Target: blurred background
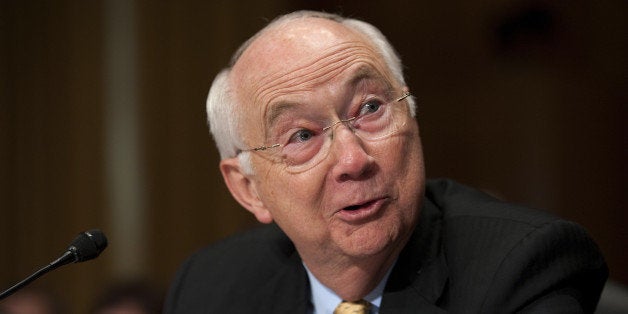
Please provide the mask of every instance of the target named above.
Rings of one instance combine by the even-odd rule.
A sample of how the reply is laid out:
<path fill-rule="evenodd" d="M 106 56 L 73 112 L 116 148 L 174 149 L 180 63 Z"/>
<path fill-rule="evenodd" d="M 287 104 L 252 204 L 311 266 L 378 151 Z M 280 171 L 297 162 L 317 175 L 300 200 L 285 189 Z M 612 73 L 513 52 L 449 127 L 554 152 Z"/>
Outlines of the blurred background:
<path fill-rule="evenodd" d="M 67 313 L 89 313 L 112 288 L 127 282 L 141 283 L 163 294 L 181 262 L 190 254 L 213 241 L 255 225 L 254 219 L 231 198 L 218 172 L 218 155 L 207 129 L 204 113 L 205 97 L 215 74 L 226 65 L 235 48 L 277 15 L 299 9 L 318 9 L 363 19 L 379 27 L 401 54 L 411 90 L 417 96 L 428 177 L 450 177 L 510 201 L 544 209 L 582 224 L 599 244 L 609 264 L 611 278 L 621 285 L 628 284 L 628 213 L 626 206 L 628 71 L 628 2 L 624 0 L 450 1 L 329 1 L 325 0 L 211 1 L 38 1 L 0 0 L 0 271 L 0 289 L 4 289 L 59 256 L 78 232 L 98 227 L 108 235 L 110 246 L 98 260 L 59 269 L 34 283 L 33 288 L 47 291 L 64 305 Z"/>

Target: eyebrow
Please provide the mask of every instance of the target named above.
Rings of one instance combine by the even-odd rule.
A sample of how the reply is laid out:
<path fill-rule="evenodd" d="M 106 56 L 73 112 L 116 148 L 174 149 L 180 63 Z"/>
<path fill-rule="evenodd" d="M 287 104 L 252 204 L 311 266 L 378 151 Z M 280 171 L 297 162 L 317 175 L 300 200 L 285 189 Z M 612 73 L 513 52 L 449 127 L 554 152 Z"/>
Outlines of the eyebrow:
<path fill-rule="evenodd" d="M 371 67 L 366 65 L 362 65 L 362 66 L 358 68 L 352 77 L 349 81 L 349 86 L 355 87 L 359 83 L 365 80 L 371 80 L 385 82 L 389 85 L 381 74 L 376 71 Z"/>
<path fill-rule="evenodd" d="M 392 88 L 392 85 L 381 74 L 371 67 L 367 65 L 361 65 L 355 72 L 348 81 L 344 85 L 354 88 L 360 83 L 368 80 L 372 80 L 380 83 L 384 83 L 388 88 Z M 303 107 L 303 104 L 291 101 L 280 101 L 270 105 L 266 115 L 267 117 L 267 125 L 272 128 L 276 121 L 287 112 L 296 111 L 301 107 Z"/>
<path fill-rule="evenodd" d="M 289 101 L 281 101 L 271 105 L 271 106 L 267 114 L 268 125 L 272 127 L 279 118 L 287 112 L 293 111 L 297 111 L 303 105 L 297 102 Z"/>

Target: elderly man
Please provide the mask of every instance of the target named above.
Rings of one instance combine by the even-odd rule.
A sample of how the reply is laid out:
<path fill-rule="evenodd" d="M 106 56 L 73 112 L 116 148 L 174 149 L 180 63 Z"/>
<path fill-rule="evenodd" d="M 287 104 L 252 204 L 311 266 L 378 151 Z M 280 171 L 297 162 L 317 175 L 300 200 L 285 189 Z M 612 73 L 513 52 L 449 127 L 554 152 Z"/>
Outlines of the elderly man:
<path fill-rule="evenodd" d="M 544 214 L 501 202 L 448 180 L 426 181 L 414 102 L 403 76 L 400 60 L 383 35 L 371 24 L 330 14 L 303 11 L 281 16 L 249 40 L 236 53 L 230 66 L 217 76 L 210 90 L 207 106 L 210 127 L 221 155 L 220 169 L 232 196 L 266 226 L 225 240 L 195 254 L 184 264 L 171 288 L 165 309 L 166 313 L 345 313 L 434 313 L 453 312 L 461 313 L 558 312 L 593 312 L 607 275 L 606 266 L 594 243 L 579 226 Z"/>

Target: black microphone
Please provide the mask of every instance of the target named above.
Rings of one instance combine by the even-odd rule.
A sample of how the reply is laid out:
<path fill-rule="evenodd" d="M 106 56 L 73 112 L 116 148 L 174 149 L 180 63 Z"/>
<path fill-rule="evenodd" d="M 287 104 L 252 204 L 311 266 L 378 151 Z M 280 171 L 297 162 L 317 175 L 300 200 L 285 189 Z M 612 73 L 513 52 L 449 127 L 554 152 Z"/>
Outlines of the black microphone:
<path fill-rule="evenodd" d="M 71 243 L 67 250 L 57 259 L 34 273 L 28 277 L 0 294 L 0 300 L 2 300 L 46 273 L 59 267 L 71 263 L 82 262 L 96 258 L 107 246 L 108 242 L 104 234 L 99 229 L 93 229 L 79 234 Z"/>

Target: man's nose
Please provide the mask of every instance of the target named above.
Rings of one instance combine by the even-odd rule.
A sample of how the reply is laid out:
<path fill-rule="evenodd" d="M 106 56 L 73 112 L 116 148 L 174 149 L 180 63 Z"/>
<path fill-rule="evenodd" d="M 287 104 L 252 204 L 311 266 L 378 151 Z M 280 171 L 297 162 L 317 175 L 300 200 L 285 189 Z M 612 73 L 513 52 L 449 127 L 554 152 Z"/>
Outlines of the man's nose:
<path fill-rule="evenodd" d="M 334 159 L 332 167 L 332 173 L 335 178 L 340 181 L 355 180 L 360 178 L 370 171 L 374 163 L 373 157 L 369 155 L 365 149 L 363 142 L 346 123 L 340 123 L 332 128 L 332 141 L 330 149 Z"/>

